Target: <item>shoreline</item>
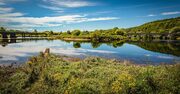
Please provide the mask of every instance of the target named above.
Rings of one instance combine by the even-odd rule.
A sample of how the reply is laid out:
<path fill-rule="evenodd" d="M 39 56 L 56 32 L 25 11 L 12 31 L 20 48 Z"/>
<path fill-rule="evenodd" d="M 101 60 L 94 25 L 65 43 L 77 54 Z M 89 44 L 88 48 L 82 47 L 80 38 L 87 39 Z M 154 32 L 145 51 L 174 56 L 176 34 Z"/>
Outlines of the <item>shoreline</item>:
<path fill-rule="evenodd" d="M 140 92 L 145 93 L 144 88 L 146 91 L 146 93 L 162 93 L 167 92 L 171 93 L 174 92 L 178 92 L 178 86 L 175 85 L 179 83 L 177 80 L 179 77 L 179 71 L 180 65 L 179 63 L 172 65 L 161 65 L 157 66 L 147 65 L 135 65 L 128 62 L 119 62 L 115 60 L 111 60 L 100 58 L 94 57 L 90 57 L 82 60 L 69 58 L 55 55 L 51 54 L 47 49 L 44 53 L 41 52 L 38 56 L 29 58 L 31 59 L 23 65 L 19 67 L 11 67 L 13 66 L 5 67 L 0 67 L 0 77 L 1 81 L 0 88 L 0 93 L 7 92 L 7 91 L 19 94 L 20 93 L 38 93 L 40 94 L 44 92 L 51 94 L 60 93 L 64 94 L 66 91 L 69 94 L 78 94 L 83 91 L 83 93 L 94 92 L 93 94 L 103 93 L 112 94 L 120 94 L 117 92 L 122 92 L 123 94 L 127 92 L 132 92 L 135 94 Z M 158 90 L 152 88 L 154 87 L 158 88 Z M 132 87 L 134 89 L 128 89 Z"/>
<path fill-rule="evenodd" d="M 108 61 L 111 60 L 109 61 L 114 61 L 118 63 L 122 63 L 138 66 L 154 66 L 169 65 L 173 65 L 175 64 L 180 62 L 167 63 L 169 62 L 160 62 L 157 64 L 154 62 L 155 63 L 151 62 L 144 63 L 142 62 L 146 62 L 146 61 L 137 62 L 132 60 L 125 59 L 121 59 L 110 57 L 93 56 L 71 56 L 70 54 L 70 56 L 63 54 L 58 54 L 50 53 L 49 51 L 48 55 L 53 55 L 58 58 L 62 58 L 63 61 L 72 62 L 77 61 L 81 61 L 85 60 L 89 58 L 98 58 L 103 59 Z M 20 63 L 21 62 L 16 61 L 13 63 L 8 63 L 0 64 L 0 67 L 7 67 L 12 66 L 19 67 L 25 65 L 28 61 L 29 63 L 29 60 L 33 57 L 37 57 L 42 56 L 44 58 L 46 57 L 42 55 L 44 55 L 46 51 L 44 53 L 40 52 L 39 54 L 28 57 L 28 60 Z"/>
<path fill-rule="evenodd" d="M 87 38 L 89 39 L 77 38 L 62 38 L 62 40 L 69 41 L 91 41 L 91 39 Z"/>

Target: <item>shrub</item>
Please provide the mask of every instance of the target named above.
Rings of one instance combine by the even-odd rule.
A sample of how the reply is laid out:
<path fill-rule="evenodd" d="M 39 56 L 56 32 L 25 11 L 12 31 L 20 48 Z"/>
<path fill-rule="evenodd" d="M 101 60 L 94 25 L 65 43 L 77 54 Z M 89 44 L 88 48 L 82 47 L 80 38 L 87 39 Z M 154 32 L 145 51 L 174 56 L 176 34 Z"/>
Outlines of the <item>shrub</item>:
<path fill-rule="evenodd" d="M 12 67 L 6 70 L 6 68 L 0 68 L 0 77 L 2 81 L 0 83 L 0 93 L 6 93 L 10 94 L 15 93 L 19 94 L 24 93 L 33 93 L 44 94 L 48 93 L 53 94 L 59 93 L 72 94 L 80 94 L 78 93 L 87 94 L 120 94 L 118 93 L 127 94 L 178 94 L 180 93 L 179 89 L 180 85 L 180 64 L 168 65 L 161 65 L 155 66 L 147 65 L 143 66 L 131 64 L 128 64 L 123 61 L 119 62 L 115 60 L 109 60 L 101 58 L 95 57 L 90 57 L 83 60 L 73 62 L 64 57 L 60 56 L 52 55 L 52 54 L 47 57 L 42 57 L 41 55 L 34 57 L 30 59 L 31 63 L 29 64 L 25 64 L 21 67 L 17 68 L 15 72 Z M 13 73 L 9 75 L 8 71 Z"/>

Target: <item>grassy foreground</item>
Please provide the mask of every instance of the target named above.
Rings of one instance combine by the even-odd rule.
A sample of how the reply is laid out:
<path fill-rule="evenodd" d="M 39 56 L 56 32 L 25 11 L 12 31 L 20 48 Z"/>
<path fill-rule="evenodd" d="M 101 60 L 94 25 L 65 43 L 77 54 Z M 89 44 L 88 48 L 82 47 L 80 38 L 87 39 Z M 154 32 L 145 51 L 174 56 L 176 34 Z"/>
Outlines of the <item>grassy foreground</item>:
<path fill-rule="evenodd" d="M 110 60 L 99 58 L 92 57 L 81 60 L 65 57 L 67 58 L 61 56 L 51 55 L 45 57 L 41 54 L 36 57 L 32 57 L 27 63 L 22 66 L 17 68 L 11 67 L 0 67 L 0 94 L 12 94 L 10 93 L 17 94 L 180 94 L 180 64 L 168 65 L 151 66 L 151 65 L 144 66 L 131 64 L 126 62 L 119 62 L 115 60 Z"/>

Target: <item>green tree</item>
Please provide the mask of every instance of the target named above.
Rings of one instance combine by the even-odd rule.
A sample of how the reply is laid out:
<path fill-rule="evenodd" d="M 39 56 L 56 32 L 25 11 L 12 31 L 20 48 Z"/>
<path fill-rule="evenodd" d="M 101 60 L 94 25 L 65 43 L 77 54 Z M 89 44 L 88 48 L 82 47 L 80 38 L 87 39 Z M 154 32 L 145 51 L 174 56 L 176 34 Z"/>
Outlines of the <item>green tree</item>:
<path fill-rule="evenodd" d="M 124 31 L 120 29 L 116 29 L 115 34 L 118 35 L 124 35 Z"/>
<path fill-rule="evenodd" d="M 99 32 L 93 32 L 91 35 L 93 41 L 97 41 L 98 39 L 98 42 L 100 38 L 100 34 L 97 33 Z"/>
<path fill-rule="evenodd" d="M 118 27 L 114 27 L 113 30 L 114 31 L 118 30 L 119 28 Z"/>
<path fill-rule="evenodd" d="M 35 29 L 34 32 L 35 33 L 39 32 Z"/>
<path fill-rule="evenodd" d="M 1 27 L 0 30 L 0 32 L 5 32 L 7 30 L 3 27 Z"/>
<path fill-rule="evenodd" d="M 71 34 L 70 29 L 69 31 L 68 29 L 67 34 Z"/>
<path fill-rule="evenodd" d="M 50 34 L 53 35 L 55 33 L 52 31 L 50 31 Z"/>
<path fill-rule="evenodd" d="M 81 32 L 80 30 L 74 30 L 73 32 L 72 30 L 72 34 L 75 36 L 79 36 Z"/>

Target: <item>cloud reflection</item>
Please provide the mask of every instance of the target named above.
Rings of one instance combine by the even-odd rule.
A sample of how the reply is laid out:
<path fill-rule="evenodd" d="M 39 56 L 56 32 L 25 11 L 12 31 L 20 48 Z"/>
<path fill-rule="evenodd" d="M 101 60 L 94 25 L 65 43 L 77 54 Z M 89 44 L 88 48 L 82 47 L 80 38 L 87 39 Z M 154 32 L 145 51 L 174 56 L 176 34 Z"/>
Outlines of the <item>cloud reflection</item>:
<path fill-rule="evenodd" d="M 57 54 L 69 55 L 74 56 L 82 55 L 84 56 L 88 54 L 86 53 L 93 53 L 104 54 L 117 53 L 112 51 L 98 50 L 91 49 L 77 48 L 79 49 L 74 48 L 71 46 L 69 46 L 65 44 L 65 45 L 61 43 L 60 44 L 58 43 L 53 43 L 53 45 L 50 41 L 48 44 L 47 40 L 45 44 L 44 41 L 40 41 L 42 42 L 27 42 L 23 43 L 9 44 L 8 46 L 4 47 L 0 47 L 0 56 L 4 58 L 1 58 L 0 60 L 0 64 L 3 61 L 7 60 L 11 60 L 18 61 L 18 58 L 21 57 L 28 57 L 34 54 L 38 54 L 38 53 L 43 51 L 47 48 L 50 48 L 51 52 Z"/>

